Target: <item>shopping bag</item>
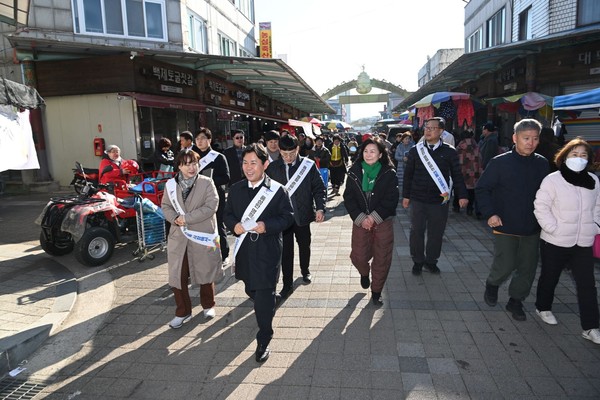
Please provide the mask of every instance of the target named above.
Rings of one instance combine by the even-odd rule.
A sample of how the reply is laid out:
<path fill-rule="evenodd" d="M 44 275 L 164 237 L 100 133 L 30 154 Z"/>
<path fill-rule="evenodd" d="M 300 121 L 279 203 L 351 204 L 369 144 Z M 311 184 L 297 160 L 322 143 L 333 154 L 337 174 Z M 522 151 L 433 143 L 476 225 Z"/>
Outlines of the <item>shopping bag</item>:
<path fill-rule="evenodd" d="M 593 245 L 593 256 L 596 258 L 600 258 L 600 234 L 599 234 L 595 236 L 595 237 Z"/>

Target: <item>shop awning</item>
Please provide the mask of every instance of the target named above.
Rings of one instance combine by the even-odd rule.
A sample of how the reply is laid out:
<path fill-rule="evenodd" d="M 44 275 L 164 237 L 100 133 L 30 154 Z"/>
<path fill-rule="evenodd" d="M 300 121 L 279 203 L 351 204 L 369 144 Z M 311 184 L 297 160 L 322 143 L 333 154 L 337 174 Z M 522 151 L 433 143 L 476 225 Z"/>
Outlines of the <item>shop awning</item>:
<path fill-rule="evenodd" d="M 64 42 L 32 36 L 27 32 L 21 32 L 13 34 L 6 35 L 10 43 L 17 51 L 17 58 L 22 59 L 29 58 L 37 61 L 54 60 L 105 55 L 130 54 L 134 49 L 139 57 L 152 57 L 164 62 L 214 74 L 248 89 L 253 90 L 267 97 L 295 108 L 306 114 L 317 113 L 335 113 L 334 109 L 303 80 L 298 74 L 283 61 L 279 59 L 272 59 L 233 57 L 200 54 L 185 52 L 176 52 L 157 49 L 141 49 L 118 46 L 96 46 L 81 42 Z"/>
<path fill-rule="evenodd" d="M 128 96 L 134 98 L 136 101 L 138 106 L 142 106 L 158 108 L 183 109 L 193 111 L 205 111 L 206 107 L 204 104 L 196 100 L 190 99 L 170 97 L 147 94 L 132 92 L 123 92 L 118 94 L 121 96 Z"/>
<path fill-rule="evenodd" d="M 430 81 L 406 98 L 392 110 L 400 111 L 405 109 L 429 93 L 444 91 L 451 91 L 469 83 L 474 82 L 485 75 L 496 72 L 515 60 L 524 58 L 532 54 L 539 54 L 547 50 L 564 48 L 578 44 L 589 42 L 600 41 L 600 29 L 596 27 L 590 28 L 581 28 L 566 32 L 549 35 L 542 38 L 512 43 L 478 51 L 464 54 L 442 71 Z M 473 90 L 475 96 L 494 96 L 494 93 L 484 93 L 480 90 Z"/>

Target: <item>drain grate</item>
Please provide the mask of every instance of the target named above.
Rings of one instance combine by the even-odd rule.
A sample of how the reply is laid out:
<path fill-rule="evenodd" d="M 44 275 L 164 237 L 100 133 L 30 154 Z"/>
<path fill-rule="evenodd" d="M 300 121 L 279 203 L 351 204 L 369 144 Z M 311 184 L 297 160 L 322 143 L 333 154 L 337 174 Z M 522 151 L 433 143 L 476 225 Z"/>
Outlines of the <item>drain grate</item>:
<path fill-rule="evenodd" d="M 45 388 L 46 385 L 39 383 L 27 381 L 20 379 L 15 379 L 9 378 L 0 381 L 0 400 L 28 400 L 32 399 Z"/>

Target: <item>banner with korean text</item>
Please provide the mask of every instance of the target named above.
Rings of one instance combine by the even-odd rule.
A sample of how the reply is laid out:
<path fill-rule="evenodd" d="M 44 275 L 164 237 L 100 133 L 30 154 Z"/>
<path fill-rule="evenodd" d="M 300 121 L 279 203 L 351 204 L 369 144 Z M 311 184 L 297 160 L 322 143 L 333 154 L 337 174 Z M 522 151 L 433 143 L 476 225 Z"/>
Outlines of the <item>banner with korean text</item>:
<path fill-rule="evenodd" d="M 259 28 L 260 58 L 272 58 L 272 39 L 271 22 L 263 22 L 259 24 Z"/>

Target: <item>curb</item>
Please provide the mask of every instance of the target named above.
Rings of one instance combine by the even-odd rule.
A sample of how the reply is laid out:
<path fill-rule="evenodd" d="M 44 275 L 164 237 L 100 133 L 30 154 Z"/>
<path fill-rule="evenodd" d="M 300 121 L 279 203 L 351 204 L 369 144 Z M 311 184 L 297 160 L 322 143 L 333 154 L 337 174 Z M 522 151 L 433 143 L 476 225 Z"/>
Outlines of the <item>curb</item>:
<path fill-rule="evenodd" d="M 0 339 L 0 377 L 2 377 L 10 371 L 17 367 L 40 347 L 58 328 L 67 316 L 75 303 L 77 296 L 78 283 L 73 273 L 61 264 L 52 259 L 44 257 L 40 257 L 37 269 L 42 268 L 49 269 L 58 281 L 62 282 L 55 287 L 55 299 L 51 312 L 45 315 L 36 322 L 25 329 L 9 337 Z"/>

